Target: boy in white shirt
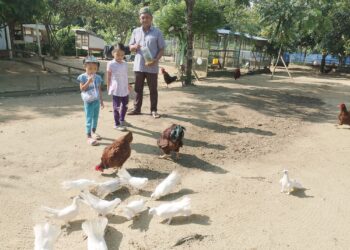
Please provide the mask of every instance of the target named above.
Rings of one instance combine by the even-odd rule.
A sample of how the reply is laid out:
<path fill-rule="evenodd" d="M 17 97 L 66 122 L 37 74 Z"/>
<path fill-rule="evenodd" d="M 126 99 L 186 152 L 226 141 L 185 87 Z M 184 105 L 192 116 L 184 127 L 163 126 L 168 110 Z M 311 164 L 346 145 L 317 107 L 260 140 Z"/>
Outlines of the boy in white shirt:
<path fill-rule="evenodd" d="M 128 107 L 129 86 L 128 81 L 128 64 L 124 61 L 125 49 L 123 44 L 118 44 L 112 52 L 114 59 L 107 64 L 107 88 L 108 94 L 113 96 L 113 105 L 115 126 L 113 127 L 121 131 L 126 131 L 125 121 L 125 117 Z"/>

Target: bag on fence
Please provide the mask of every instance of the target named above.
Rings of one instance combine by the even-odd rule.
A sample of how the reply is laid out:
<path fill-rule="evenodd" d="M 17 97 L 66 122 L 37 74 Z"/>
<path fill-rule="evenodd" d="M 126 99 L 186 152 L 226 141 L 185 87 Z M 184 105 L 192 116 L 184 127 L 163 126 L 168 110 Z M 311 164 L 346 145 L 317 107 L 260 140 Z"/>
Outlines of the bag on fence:
<path fill-rule="evenodd" d="M 92 102 L 96 100 L 98 100 L 98 94 L 97 89 L 95 84 L 95 80 L 93 84 L 94 86 L 94 88 L 86 91 L 82 91 L 81 94 L 82 99 L 83 101 L 88 103 Z"/>

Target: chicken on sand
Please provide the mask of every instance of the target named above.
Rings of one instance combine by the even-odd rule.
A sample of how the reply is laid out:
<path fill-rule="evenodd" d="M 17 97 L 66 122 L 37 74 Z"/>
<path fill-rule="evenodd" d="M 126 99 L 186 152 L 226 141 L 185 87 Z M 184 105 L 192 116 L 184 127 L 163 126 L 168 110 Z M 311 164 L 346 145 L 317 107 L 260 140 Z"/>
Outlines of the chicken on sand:
<path fill-rule="evenodd" d="M 42 210 L 49 214 L 49 217 L 58 220 L 63 221 L 66 226 L 66 228 L 69 228 L 70 227 L 69 222 L 73 220 L 79 213 L 79 209 L 80 207 L 78 202 L 82 200 L 77 196 L 73 198 L 73 200 L 72 204 L 62 209 L 54 209 L 49 207 L 43 206 L 41 207 L 41 211 Z"/>
<path fill-rule="evenodd" d="M 176 159 L 180 159 L 179 152 L 180 149 L 183 145 L 183 141 L 185 129 L 184 127 L 180 125 L 172 124 L 169 128 L 165 129 L 160 137 L 157 142 L 158 147 L 163 151 L 164 155 L 160 156 L 160 158 L 166 159 L 170 158 L 171 151 L 176 153 Z"/>
<path fill-rule="evenodd" d="M 129 220 L 137 216 L 142 212 L 148 209 L 147 208 L 146 205 L 145 207 L 146 201 L 143 199 L 139 200 L 132 201 L 122 208 L 123 212 L 123 215 Z"/>
<path fill-rule="evenodd" d="M 350 125 L 350 114 L 347 109 L 346 105 L 343 103 L 337 106 L 340 108 L 340 114 L 338 116 L 339 121 L 339 125 Z"/>
<path fill-rule="evenodd" d="M 177 80 L 177 76 L 170 76 L 170 74 L 163 68 L 161 68 L 161 72 L 163 75 L 164 80 L 167 85 L 168 88 L 168 85 L 176 81 Z"/>
<path fill-rule="evenodd" d="M 124 186 L 125 182 L 123 181 L 119 178 L 114 178 L 101 183 L 97 183 L 94 187 L 89 190 L 91 193 L 96 195 L 101 198 L 105 198 L 108 195 L 120 189 Z"/>
<path fill-rule="evenodd" d="M 283 170 L 283 176 L 280 180 L 281 188 L 281 193 L 285 193 L 289 194 L 296 190 L 304 189 L 302 185 L 297 181 L 289 178 L 288 170 Z"/>
<path fill-rule="evenodd" d="M 85 179 L 76 179 L 78 180 L 64 181 L 61 184 L 61 185 L 63 189 L 67 190 L 76 189 L 80 191 L 87 190 L 91 187 L 95 185 L 97 181 Z"/>
<path fill-rule="evenodd" d="M 61 233 L 61 228 L 57 225 L 52 225 L 48 223 L 43 223 L 45 224 L 37 224 L 33 227 L 35 238 L 34 246 L 34 250 L 50 250 L 54 249 L 54 244 L 57 240 Z"/>
<path fill-rule="evenodd" d="M 156 200 L 170 193 L 180 181 L 181 177 L 177 171 L 171 171 L 173 172 L 166 177 L 155 189 L 155 191 L 151 194 L 151 198 L 155 199 Z"/>
<path fill-rule="evenodd" d="M 107 218 L 103 217 L 98 217 L 98 218 L 91 220 L 86 221 L 82 223 L 82 229 L 87 237 L 88 238 L 87 242 L 88 246 L 88 250 L 108 250 L 106 242 L 104 238 L 105 230 L 108 222 Z"/>
<path fill-rule="evenodd" d="M 146 186 L 148 182 L 148 178 L 142 177 L 137 177 L 131 176 L 127 170 L 125 169 L 121 169 L 118 173 L 118 175 L 122 183 L 132 187 L 133 188 L 139 190 Z"/>
<path fill-rule="evenodd" d="M 103 172 L 104 170 L 109 168 L 113 168 L 117 170 L 121 168 L 128 158 L 130 157 L 131 153 L 131 147 L 130 145 L 133 139 L 132 131 L 131 133 L 129 130 L 129 132 L 115 140 L 113 143 L 105 148 L 102 154 L 101 160 L 100 164 L 95 167 L 95 170 Z"/>
<path fill-rule="evenodd" d="M 170 224 L 173 217 L 178 216 L 190 216 L 191 214 L 191 201 L 189 197 L 186 196 L 179 201 L 167 202 L 160 205 L 156 207 L 150 208 L 149 213 L 149 214 L 153 215 L 157 215 L 163 219 L 168 219 L 167 223 Z"/>
<path fill-rule="evenodd" d="M 113 211 L 121 202 L 122 201 L 118 198 L 116 198 L 110 201 L 101 199 L 95 196 L 88 192 L 82 192 L 80 195 L 84 202 L 94 210 L 96 211 L 99 216 L 105 216 L 113 212 Z"/>

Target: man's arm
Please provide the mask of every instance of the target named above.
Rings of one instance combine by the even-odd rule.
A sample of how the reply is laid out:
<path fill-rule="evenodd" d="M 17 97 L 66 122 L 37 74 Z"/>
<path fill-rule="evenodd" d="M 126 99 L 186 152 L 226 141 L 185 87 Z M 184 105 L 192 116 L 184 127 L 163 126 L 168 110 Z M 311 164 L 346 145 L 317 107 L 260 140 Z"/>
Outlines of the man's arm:
<path fill-rule="evenodd" d="M 156 62 L 158 62 L 164 54 L 164 48 L 163 48 L 161 49 L 160 49 L 155 59 Z"/>
<path fill-rule="evenodd" d="M 156 65 L 164 54 L 165 44 L 165 42 L 162 34 L 159 30 L 159 33 L 157 41 L 157 45 L 159 49 L 159 50 L 156 56 L 151 63 L 149 63 L 145 66 L 152 66 Z"/>
<path fill-rule="evenodd" d="M 131 52 L 135 52 L 140 48 L 142 47 L 138 44 L 136 44 L 135 31 L 135 29 L 132 33 L 129 43 L 129 47 Z"/>
<path fill-rule="evenodd" d="M 159 51 L 155 59 L 157 61 L 159 61 L 164 54 L 165 44 L 165 43 L 162 32 L 159 31 L 159 37 L 158 35 L 157 45 L 159 49 Z"/>

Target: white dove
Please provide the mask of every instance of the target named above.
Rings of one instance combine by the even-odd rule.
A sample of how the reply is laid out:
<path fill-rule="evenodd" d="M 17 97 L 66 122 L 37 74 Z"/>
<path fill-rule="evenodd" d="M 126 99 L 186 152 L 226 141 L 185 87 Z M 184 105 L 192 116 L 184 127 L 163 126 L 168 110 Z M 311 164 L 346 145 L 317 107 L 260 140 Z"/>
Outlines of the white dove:
<path fill-rule="evenodd" d="M 170 193 L 180 180 L 180 176 L 177 171 L 172 171 L 172 173 L 158 185 L 153 193 L 152 192 L 151 198 L 157 199 Z"/>
<path fill-rule="evenodd" d="M 120 169 L 118 172 L 118 176 L 127 184 L 134 188 L 139 190 L 146 186 L 148 182 L 148 178 L 135 177 L 131 176 L 127 170 L 125 169 Z"/>
<path fill-rule="evenodd" d="M 91 190 L 94 192 L 100 197 L 103 198 L 107 196 L 107 195 L 116 191 L 122 188 L 123 187 L 122 185 L 124 182 L 118 178 L 114 178 L 105 182 L 96 184 L 96 186 Z"/>
<path fill-rule="evenodd" d="M 63 181 L 61 184 L 62 188 L 68 190 L 73 189 L 77 189 L 81 191 L 84 190 L 86 190 L 92 186 L 96 184 L 97 183 L 93 180 L 83 179 L 77 179 L 79 180 L 67 181 Z"/>
<path fill-rule="evenodd" d="M 87 235 L 88 239 L 88 250 L 106 250 L 108 249 L 104 237 L 105 231 L 108 221 L 106 217 L 98 217 L 98 218 L 91 220 L 86 221 L 82 223 L 82 228 L 85 234 Z"/>
<path fill-rule="evenodd" d="M 136 216 L 140 213 L 146 210 L 145 204 L 146 202 L 142 199 L 140 200 L 136 200 L 129 203 L 124 207 L 123 208 L 123 213 L 125 217 L 129 220 Z"/>
<path fill-rule="evenodd" d="M 54 244 L 57 240 L 61 233 L 61 231 L 60 227 L 56 225 L 52 225 L 48 223 L 44 223 L 46 224 L 37 224 L 33 227 L 35 238 L 34 246 L 34 250 L 52 250 Z"/>
<path fill-rule="evenodd" d="M 283 170 L 283 176 L 280 180 L 281 188 L 281 193 L 286 192 L 289 194 L 293 191 L 297 189 L 303 189 L 303 187 L 300 183 L 295 180 L 293 180 L 289 179 L 288 170 Z"/>
<path fill-rule="evenodd" d="M 101 215 L 104 216 L 110 213 L 119 205 L 121 201 L 119 198 L 115 198 L 115 199 L 110 201 L 101 199 L 88 192 L 83 192 L 79 195 L 82 197 L 86 204 L 87 204 L 99 214 L 97 215 Z"/>
<path fill-rule="evenodd" d="M 75 218 L 78 215 L 79 211 L 79 202 L 77 202 L 82 200 L 77 196 L 73 198 L 73 200 L 72 204 L 62 209 L 55 209 L 48 207 L 42 206 L 41 209 L 46 212 L 50 214 L 48 215 L 54 219 L 55 219 L 63 221 L 67 228 L 68 226 L 69 228 L 69 222 Z"/>
<path fill-rule="evenodd" d="M 168 219 L 168 224 L 170 224 L 173 217 L 178 216 L 190 216 L 191 214 L 190 198 L 186 196 L 184 198 L 179 201 L 176 201 L 164 203 L 156 207 L 152 208 L 149 210 L 149 214 L 153 215 L 157 215 L 163 219 Z"/>

